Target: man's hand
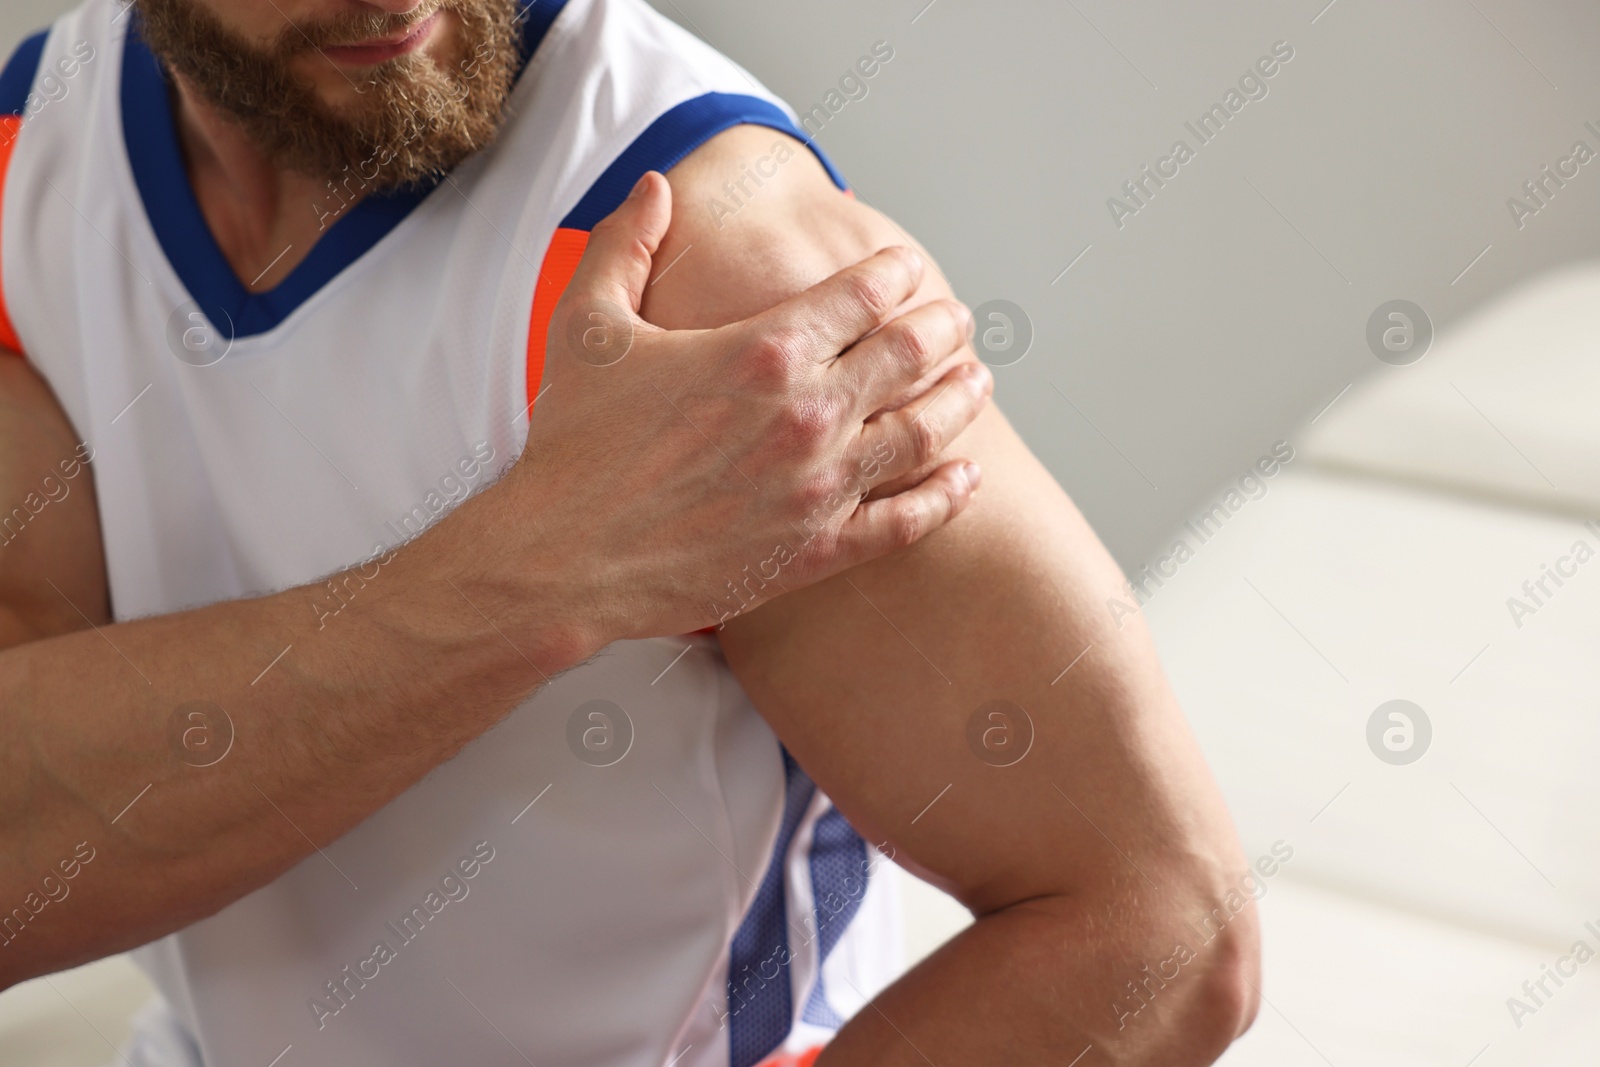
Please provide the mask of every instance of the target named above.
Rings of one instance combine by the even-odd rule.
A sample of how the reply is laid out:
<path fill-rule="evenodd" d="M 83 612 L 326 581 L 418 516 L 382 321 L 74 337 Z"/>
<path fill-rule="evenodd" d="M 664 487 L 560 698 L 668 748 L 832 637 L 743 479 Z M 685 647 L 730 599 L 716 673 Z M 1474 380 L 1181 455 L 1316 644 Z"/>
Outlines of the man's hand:
<path fill-rule="evenodd" d="M 972 314 L 956 300 L 934 300 L 893 318 L 922 282 L 924 258 L 907 248 L 886 248 L 763 314 L 716 330 L 663 331 L 638 317 L 656 251 L 671 221 L 671 187 L 652 171 L 617 212 L 595 230 L 583 262 L 552 319 L 543 396 L 535 407 L 526 453 L 509 480 L 533 494 L 541 549 L 583 578 L 585 610 L 599 640 L 677 633 L 720 622 L 783 590 L 797 588 L 913 543 L 963 510 L 979 482 L 977 465 L 952 457 L 928 473 L 925 465 L 983 409 L 993 381 L 983 364 L 967 359 L 927 384 L 927 377 L 962 349 L 972 330 Z M 871 490 L 904 478 L 892 495 L 866 501 Z"/>

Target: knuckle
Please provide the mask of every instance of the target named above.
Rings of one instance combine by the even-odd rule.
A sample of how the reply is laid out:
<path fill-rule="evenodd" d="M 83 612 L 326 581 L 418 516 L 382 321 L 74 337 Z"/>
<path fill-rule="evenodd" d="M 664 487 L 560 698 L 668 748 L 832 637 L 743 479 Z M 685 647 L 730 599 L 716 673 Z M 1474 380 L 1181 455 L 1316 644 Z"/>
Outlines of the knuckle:
<path fill-rule="evenodd" d="M 636 236 L 626 242 L 619 254 L 619 259 L 630 269 L 647 275 L 652 271 L 654 260 L 649 248 Z"/>
<path fill-rule="evenodd" d="M 805 545 L 797 555 L 798 569 L 795 573 L 810 576 L 813 580 L 838 570 L 840 562 L 847 562 L 856 554 L 848 537 L 841 531 L 831 526 L 827 526 L 808 533 Z"/>
<path fill-rule="evenodd" d="M 914 465 L 920 467 L 936 459 L 943 450 L 944 442 L 942 430 L 924 412 L 924 416 L 913 419 L 908 428 L 909 445 Z"/>
<path fill-rule="evenodd" d="M 752 369 L 765 380 L 786 380 L 806 352 L 806 339 L 800 332 L 788 327 L 773 327 L 760 333 L 750 345 L 748 354 Z"/>
<path fill-rule="evenodd" d="M 896 548 L 908 547 L 920 539 L 925 530 L 925 523 L 921 512 L 916 508 L 908 504 L 895 509 L 890 515 L 887 525 L 888 540 Z"/>
<path fill-rule="evenodd" d="M 614 275 L 620 271 L 649 273 L 653 265 L 654 257 L 641 238 L 630 230 L 625 221 L 613 215 L 605 218 L 595 225 L 582 259 L 606 276 Z"/>
<path fill-rule="evenodd" d="M 852 300 L 876 318 L 883 318 L 898 302 L 894 287 L 883 270 L 869 268 L 854 272 L 847 276 L 848 291 Z"/>
<path fill-rule="evenodd" d="M 627 241 L 621 240 L 625 235 L 622 222 L 613 215 L 604 218 L 594 225 L 584 255 L 592 260 L 601 259 L 607 254 L 615 255 L 628 252 Z"/>
<path fill-rule="evenodd" d="M 823 443 L 830 435 L 835 419 L 831 405 L 819 398 L 806 398 L 789 402 L 782 410 L 780 421 L 780 434 L 785 445 L 810 451 Z"/>
<path fill-rule="evenodd" d="M 803 520 L 808 521 L 808 533 L 831 527 L 824 514 L 829 497 L 835 491 L 830 479 L 819 473 L 808 476 L 800 482 L 793 495 L 794 505 Z M 820 528 L 809 520 L 815 519 L 821 523 Z"/>
<path fill-rule="evenodd" d="M 912 369 L 919 370 L 926 366 L 934 358 L 935 352 L 932 339 L 927 330 L 914 323 L 897 320 L 893 327 L 894 347 L 905 361 Z"/>

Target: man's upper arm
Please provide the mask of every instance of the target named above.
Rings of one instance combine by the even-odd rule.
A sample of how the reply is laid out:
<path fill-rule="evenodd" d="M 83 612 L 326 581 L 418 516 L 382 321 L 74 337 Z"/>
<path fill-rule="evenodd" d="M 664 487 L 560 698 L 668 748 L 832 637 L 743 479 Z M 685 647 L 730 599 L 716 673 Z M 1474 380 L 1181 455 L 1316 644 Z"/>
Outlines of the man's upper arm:
<path fill-rule="evenodd" d="M 110 621 L 106 575 L 92 476 L 86 461 L 88 455 L 48 385 L 21 357 L 0 347 L 0 649 L 85 627 L 86 619 L 97 623 Z"/>
<path fill-rule="evenodd" d="M 1071 502 L 993 406 L 947 448 L 945 458 L 973 458 L 983 469 L 983 486 L 965 513 L 909 549 L 771 602 L 728 623 L 721 637 L 731 667 L 783 742 L 861 832 L 981 914 L 1038 896 L 1112 887 L 1210 892 L 1239 861 L 1227 815 L 1157 664 L 1140 620 L 1114 626 L 1102 605 L 1120 591 L 1122 576 Z M 667 175 L 674 189 L 674 220 L 645 302 L 644 317 L 668 328 L 716 326 L 760 311 L 884 245 L 912 243 L 890 221 L 835 190 L 811 155 L 795 146 L 794 157 L 729 216 L 708 206 L 729 180 L 784 138 L 772 131 L 742 126 L 717 137 Z M 973 718 L 992 700 L 1016 705 L 1031 724 L 1032 746 L 1018 763 L 1003 768 L 981 758 L 983 732 L 1001 721 Z M 950 294 L 944 279 L 931 269 L 915 304 Z M 1010 717 L 1020 739 L 1024 716 Z"/>

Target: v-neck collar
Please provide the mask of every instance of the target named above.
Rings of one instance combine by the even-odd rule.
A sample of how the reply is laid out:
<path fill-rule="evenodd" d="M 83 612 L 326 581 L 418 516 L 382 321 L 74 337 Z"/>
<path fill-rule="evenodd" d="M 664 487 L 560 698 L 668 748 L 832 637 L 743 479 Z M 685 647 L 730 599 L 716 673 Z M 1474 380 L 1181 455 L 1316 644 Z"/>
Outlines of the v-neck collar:
<path fill-rule="evenodd" d="M 441 184 L 369 195 L 339 215 L 303 260 L 274 289 L 252 294 L 233 270 L 204 219 L 183 162 L 165 72 L 138 32 L 137 20 L 131 20 L 124 46 L 120 90 L 122 125 L 128 159 L 145 212 L 166 257 L 190 296 L 214 327 L 230 340 L 268 333 L 393 230 Z M 519 76 L 567 0 L 519 0 L 519 17 L 523 22 Z"/>

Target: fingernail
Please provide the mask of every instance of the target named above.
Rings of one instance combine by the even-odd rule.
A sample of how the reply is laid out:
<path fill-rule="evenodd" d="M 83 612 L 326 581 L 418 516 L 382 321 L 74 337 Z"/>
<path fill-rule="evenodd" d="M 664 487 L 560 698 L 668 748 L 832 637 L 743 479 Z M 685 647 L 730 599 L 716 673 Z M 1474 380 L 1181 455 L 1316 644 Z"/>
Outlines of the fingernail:
<path fill-rule="evenodd" d="M 968 462 L 963 467 L 963 473 L 967 481 L 970 490 L 976 490 L 981 483 L 982 477 L 981 469 L 974 463 Z"/>
<path fill-rule="evenodd" d="M 630 192 L 628 199 L 632 199 L 641 193 L 645 186 L 649 177 L 649 172 L 640 177 Z"/>
<path fill-rule="evenodd" d="M 968 375 L 970 379 L 980 392 L 992 387 L 993 379 L 992 373 L 987 366 L 981 363 L 969 364 Z"/>

